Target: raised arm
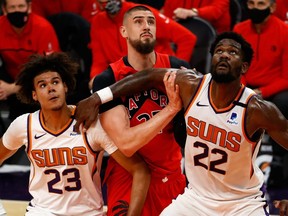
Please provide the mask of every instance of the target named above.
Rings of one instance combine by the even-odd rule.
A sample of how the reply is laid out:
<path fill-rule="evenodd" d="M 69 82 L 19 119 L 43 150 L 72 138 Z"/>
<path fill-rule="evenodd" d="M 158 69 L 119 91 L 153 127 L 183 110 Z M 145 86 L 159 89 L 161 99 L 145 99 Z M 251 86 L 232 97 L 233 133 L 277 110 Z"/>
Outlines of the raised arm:
<path fill-rule="evenodd" d="M 99 106 L 100 105 L 107 102 L 119 97 L 128 95 L 152 88 L 164 89 L 163 79 L 167 71 L 177 70 L 179 69 L 175 69 L 153 68 L 154 69 L 149 69 L 130 75 L 119 81 L 110 86 L 96 92 L 86 99 L 83 100 L 78 103 L 76 112 L 75 117 L 77 121 L 75 128 L 76 132 L 78 129 L 80 124 L 83 123 L 84 129 L 88 129 L 92 123 L 96 120 L 98 114 Z M 196 88 L 199 82 L 199 77 L 194 70 L 185 69 L 177 71 L 177 77 L 175 83 L 179 85 L 180 94 L 185 108 L 193 93 Z"/>
<path fill-rule="evenodd" d="M 89 128 L 92 123 L 97 119 L 99 108 L 100 105 L 111 100 L 120 96 L 123 96 L 138 92 L 155 86 L 162 86 L 162 90 L 164 87 L 163 78 L 167 69 L 148 69 L 129 76 L 112 85 L 94 93 L 89 97 L 83 100 L 78 103 L 75 115 L 77 122 L 75 125 L 75 130 L 79 132 L 79 127 L 82 122 L 84 130 Z M 101 102 L 100 96 L 103 100 Z"/>
<path fill-rule="evenodd" d="M 176 114 L 180 111 L 182 107 L 182 103 L 179 94 L 179 85 L 174 85 L 176 74 L 174 73 L 170 75 L 167 73 L 164 77 L 163 81 L 165 85 L 166 91 L 169 101 L 168 105 L 158 113 L 148 120 L 136 126 L 130 127 L 130 121 L 126 109 L 123 105 L 119 105 L 101 114 L 100 117 L 101 123 L 104 129 L 116 145 L 126 156 L 130 157 L 138 150 L 146 144 L 159 133 L 161 133 L 161 131 L 168 123 L 172 121 Z"/>

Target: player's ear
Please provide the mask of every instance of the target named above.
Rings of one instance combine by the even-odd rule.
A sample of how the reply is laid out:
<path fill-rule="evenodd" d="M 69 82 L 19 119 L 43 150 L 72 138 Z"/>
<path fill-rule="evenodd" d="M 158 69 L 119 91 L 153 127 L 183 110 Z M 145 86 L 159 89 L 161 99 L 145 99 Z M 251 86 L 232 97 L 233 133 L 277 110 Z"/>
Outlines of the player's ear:
<path fill-rule="evenodd" d="M 121 26 L 120 29 L 120 33 L 123 38 L 128 38 L 127 32 L 125 26 Z"/>
<path fill-rule="evenodd" d="M 37 94 L 36 96 L 36 91 L 32 91 L 32 96 L 33 100 L 38 101 Z"/>
<path fill-rule="evenodd" d="M 68 92 L 68 88 L 65 82 L 64 85 L 64 89 L 66 94 Z"/>
<path fill-rule="evenodd" d="M 249 66 L 248 62 L 243 62 L 242 67 L 241 74 L 245 74 L 247 71 L 249 67 Z"/>

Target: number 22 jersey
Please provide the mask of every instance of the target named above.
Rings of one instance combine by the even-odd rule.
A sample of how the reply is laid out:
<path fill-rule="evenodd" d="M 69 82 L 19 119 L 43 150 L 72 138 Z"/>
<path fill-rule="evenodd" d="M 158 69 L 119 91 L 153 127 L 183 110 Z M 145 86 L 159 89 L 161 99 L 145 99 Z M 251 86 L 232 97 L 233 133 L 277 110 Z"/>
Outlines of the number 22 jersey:
<path fill-rule="evenodd" d="M 263 174 L 255 163 L 255 160 L 261 143 L 248 138 L 245 129 L 245 119 L 247 103 L 255 93 L 242 85 L 233 103 L 229 106 L 225 108 L 219 109 L 214 105 L 211 99 L 211 74 L 206 74 L 200 84 L 195 95 L 185 113 L 185 117 L 187 128 L 187 137 L 185 149 L 185 169 L 189 184 L 188 188 L 192 189 L 200 198 L 221 201 L 243 199 L 250 197 L 260 197 L 263 195 L 260 189 L 264 181 Z"/>

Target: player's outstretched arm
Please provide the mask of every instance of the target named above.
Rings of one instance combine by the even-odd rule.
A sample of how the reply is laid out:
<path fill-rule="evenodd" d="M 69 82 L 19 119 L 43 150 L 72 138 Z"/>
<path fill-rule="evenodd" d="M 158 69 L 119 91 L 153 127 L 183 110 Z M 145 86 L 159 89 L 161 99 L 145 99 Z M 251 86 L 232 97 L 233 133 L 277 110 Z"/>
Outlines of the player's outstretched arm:
<path fill-rule="evenodd" d="M 116 161 L 132 175 L 133 179 L 132 183 L 131 196 L 127 216 L 130 216 L 141 215 L 142 209 L 144 205 L 149 187 L 150 183 L 150 171 L 148 167 L 144 161 L 139 155 L 135 154 L 131 157 L 129 158 L 122 154 L 120 150 L 118 150 L 111 154 L 111 155 Z M 117 179 L 114 180 L 117 181 Z"/>
<path fill-rule="evenodd" d="M 125 96 L 133 94 L 141 91 L 146 90 L 151 88 L 164 89 L 163 79 L 167 71 L 171 71 L 176 69 L 162 68 L 153 68 L 138 72 L 132 75 L 130 75 L 119 81 L 110 86 L 100 90 L 94 93 L 89 97 L 83 100 L 78 103 L 75 115 L 77 122 L 75 126 L 75 130 L 79 132 L 79 127 L 82 122 L 83 124 L 83 128 L 88 129 L 93 122 L 97 119 L 99 105 L 105 103 L 121 96 Z M 176 82 L 181 87 L 180 94 L 183 101 L 184 95 L 186 91 L 189 99 L 185 99 L 185 101 L 190 99 L 190 88 L 195 88 L 193 82 L 199 83 L 194 81 L 196 77 L 195 71 L 191 70 L 179 70 L 183 72 L 182 74 L 182 78 L 177 79 Z M 182 85 L 183 82 L 191 82 L 191 84 L 186 85 Z M 189 88 L 185 89 L 185 86 Z M 181 95 L 181 90 L 183 92 Z"/>
<path fill-rule="evenodd" d="M 110 86 L 114 98 L 117 98 L 121 96 L 131 95 L 131 94 L 135 93 L 155 87 L 157 88 L 164 89 L 164 85 L 163 80 L 165 73 L 170 70 L 169 69 L 161 68 L 151 68 L 153 69 L 149 69 L 138 72 L 132 75 L 130 75 L 119 81 Z"/>
<path fill-rule="evenodd" d="M 89 97 L 81 101 L 77 104 L 77 108 L 75 114 L 75 118 L 77 121 L 75 125 L 75 131 L 79 132 L 80 125 L 83 123 L 83 127 L 84 131 L 88 129 L 91 125 L 97 118 L 100 105 L 120 96 L 130 95 L 131 93 L 135 93 L 140 91 L 145 90 L 157 84 L 158 85 L 162 86 L 162 90 L 164 87 L 163 82 L 163 78 L 167 69 L 149 69 L 137 73 L 137 77 L 134 78 L 134 74 L 125 78 L 124 77 L 125 81 L 120 81 L 112 85 L 111 88 L 107 87 L 94 93 Z"/>

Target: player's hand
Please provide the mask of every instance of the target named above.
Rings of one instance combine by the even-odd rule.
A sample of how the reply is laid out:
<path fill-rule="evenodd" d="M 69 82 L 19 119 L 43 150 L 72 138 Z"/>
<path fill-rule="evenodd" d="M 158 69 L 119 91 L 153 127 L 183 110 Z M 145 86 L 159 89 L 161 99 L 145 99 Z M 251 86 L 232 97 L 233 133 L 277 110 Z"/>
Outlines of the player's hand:
<path fill-rule="evenodd" d="M 288 216 L 288 200 L 275 200 L 273 203 L 276 209 L 277 207 L 279 210 L 280 216 Z"/>
<path fill-rule="evenodd" d="M 85 132 L 97 118 L 99 110 L 99 106 L 101 105 L 101 101 L 97 93 L 94 93 L 89 97 L 85 99 L 80 101 L 77 105 L 77 106 L 75 114 L 76 123 L 74 127 L 74 129 L 76 132 L 80 132 L 80 125 L 83 124 L 83 132 Z"/>
<path fill-rule="evenodd" d="M 176 83 L 175 85 L 176 73 L 176 71 L 172 71 L 174 72 L 167 72 L 164 77 L 163 80 L 165 86 L 167 97 L 168 95 L 169 102 L 167 106 L 168 107 L 174 112 L 176 113 L 180 111 L 181 110 L 183 105 L 179 93 L 179 87 Z"/>

